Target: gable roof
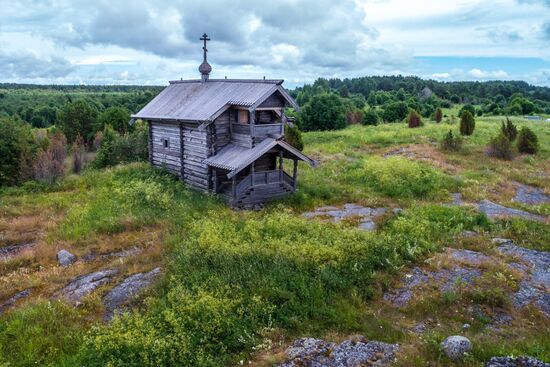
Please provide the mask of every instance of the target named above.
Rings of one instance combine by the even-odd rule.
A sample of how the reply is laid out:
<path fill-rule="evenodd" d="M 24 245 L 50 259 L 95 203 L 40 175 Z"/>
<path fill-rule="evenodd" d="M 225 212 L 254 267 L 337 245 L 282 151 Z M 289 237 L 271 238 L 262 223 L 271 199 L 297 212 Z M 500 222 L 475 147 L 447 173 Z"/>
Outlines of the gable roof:
<path fill-rule="evenodd" d="M 206 159 L 204 162 L 210 166 L 231 171 L 227 175 L 229 179 L 237 174 L 253 162 L 273 148 L 279 146 L 289 154 L 297 159 L 304 161 L 312 166 L 316 166 L 317 162 L 308 157 L 292 146 L 284 141 L 271 138 L 267 138 L 252 148 L 246 148 L 231 143 L 222 148 L 217 154 Z"/>
<path fill-rule="evenodd" d="M 281 85 L 284 80 L 245 80 L 211 79 L 205 82 L 198 80 L 174 81 L 137 113 L 131 116 L 133 118 L 167 120 L 187 121 L 198 122 L 212 121 L 231 106 L 240 106 L 252 110 L 275 92 L 279 92 L 290 106 L 299 109 L 296 103 Z"/>

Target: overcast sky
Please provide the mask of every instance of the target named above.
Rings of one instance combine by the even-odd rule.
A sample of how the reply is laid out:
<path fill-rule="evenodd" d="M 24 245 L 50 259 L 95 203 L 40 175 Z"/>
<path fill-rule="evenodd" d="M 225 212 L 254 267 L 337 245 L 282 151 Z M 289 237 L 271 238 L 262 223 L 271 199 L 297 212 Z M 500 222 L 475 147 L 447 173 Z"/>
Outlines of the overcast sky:
<path fill-rule="evenodd" d="M 168 80 L 200 77 L 197 69 L 202 59 L 200 36 L 205 32 L 213 39 L 209 44 L 209 62 L 213 67 L 212 78 L 283 78 L 289 88 L 312 81 L 319 77 L 346 77 L 387 74 L 415 75 L 442 80 L 523 80 L 536 85 L 550 85 L 550 0 L 424 0 L 420 1 L 402 0 L 279 0 L 275 1 L 167 0 L 142 1 L 132 0 L 88 1 L 66 0 L 0 0 L 0 82 L 75 84 L 145 84 L 166 85 Z"/>

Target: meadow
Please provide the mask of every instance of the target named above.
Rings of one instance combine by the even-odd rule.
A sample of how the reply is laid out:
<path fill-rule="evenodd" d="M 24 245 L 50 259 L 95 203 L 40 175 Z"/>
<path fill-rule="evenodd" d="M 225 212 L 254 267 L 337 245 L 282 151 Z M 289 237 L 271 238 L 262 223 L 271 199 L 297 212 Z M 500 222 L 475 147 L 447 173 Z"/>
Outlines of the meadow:
<path fill-rule="evenodd" d="M 453 193 L 461 193 L 466 202 L 485 199 L 546 216 L 550 215 L 550 205 L 526 206 L 513 201 L 513 183 L 518 182 L 550 190 L 550 123 L 513 119 L 518 126 L 530 126 L 538 136 L 541 151 L 535 156 L 518 155 L 511 161 L 502 161 L 485 155 L 487 143 L 499 130 L 502 117 L 479 117 L 474 134 L 465 138 L 463 151 L 453 153 L 441 152 L 439 142 L 448 129 L 459 130 L 448 118 L 439 124 L 427 121 L 423 127 L 411 129 L 400 123 L 371 126 L 352 125 L 342 130 L 304 133 L 305 153 L 319 161 L 319 168 L 300 167 L 298 193 L 256 211 L 234 211 L 215 196 L 192 191 L 167 173 L 140 162 L 101 170 L 90 169 L 52 185 L 29 183 L 0 191 L 0 232 L 6 245 L 32 241 L 37 244 L 20 257 L 0 263 L 0 300 L 19 290 L 32 288 L 31 296 L 0 318 L 0 366 L 211 366 L 249 364 L 268 367 L 281 361 L 283 348 L 299 336 L 316 336 L 336 341 L 358 333 L 370 339 L 402 344 L 397 366 L 453 366 L 439 351 L 439 342 L 467 321 L 465 310 L 474 300 L 471 293 L 457 293 L 443 299 L 430 298 L 401 312 L 388 306 L 381 297 L 412 264 L 419 264 L 445 247 L 468 248 L 490 253 L 492 237 L 510 238 L 522 246 L 550 252 L 550 224 L 518 219 L 491 221 L 471 207 L 449 206 Z M 163 275 L 157 286 L 138 297 L 133 311 L 107 324 L 102 321 L 102 296 L 109 288 L 108 284 L 90 295 L 77 309 L 52 299 L 52 294 L 74 276 L 107 267 L 120 268 L 119 277 L 161 266 Z M 475 321 L 468 333 L 475 346 L 471 355 L 460 366 L 481 366 L 491 355 L 526 354 L 550 362 L 550 323 L 536 313 L 521 313 L 514 328 L 500 334 L 486 333 L 483 320 Z M 360 231 L 352 222 L 332 223 L 304 218 L 301 213 L 323 205 L 342 205 L 348 203 L 402 210 L 397 216 L 390 213 L 380 219 L 376 232 Z M 138 256 L 87 263 L 82 261 L 63 271 L 55 264 L 55 253 L 64 247 L 81 257 L 93 251 L 105 253 L 137 247 L 144 249 Z M 497 269 L 475 296 L 475 301 L 493 307 L 497 289 L 515 286 Z M 413 322 L 429 315 L 437 326 L 420 338 L 406 331 Z M 480 234 L 473 239 L 459 237 L 465 229 Z"/>

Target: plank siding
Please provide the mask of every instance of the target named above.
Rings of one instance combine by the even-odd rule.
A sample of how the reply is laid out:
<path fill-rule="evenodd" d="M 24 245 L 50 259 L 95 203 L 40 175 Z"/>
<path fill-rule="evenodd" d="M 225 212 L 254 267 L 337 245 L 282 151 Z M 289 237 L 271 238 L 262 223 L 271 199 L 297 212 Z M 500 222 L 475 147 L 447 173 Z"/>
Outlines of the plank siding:
<path fill-rule="evenodd" d="M 153 121 L 150 124 L 150 142 L 149 146 L 150 150 L 150 160 L 153 165 L 159 167 L 164 167 L 179 176 L 181 175 L 180 169 L 181 165 L 180 129 L 178 125 Z M 168 147 L 165 147 L 165 140 L 168 140 Z"/>
<path fill-rule="evenodd" d="M 205 191 L 209 189 L 209 166 L 202 162 L 211 155 L 211 144 L 209 136 L 212 130 L 208 129 L 199 131 L 196 127 L 184 124 L 182 133 L 183 139 L 182 145 L 183 147 L 183 165 L 182 169 L 183 175 L 183 181 L 196 188 Z"/>
<path fill-rule="evenodd" d="M 260 108 L 274 108 L 278 107 L 281 108 L 285 107 L 285 100 L 283 96 L 278 92 L 275 92 L 257 107 Z"/>

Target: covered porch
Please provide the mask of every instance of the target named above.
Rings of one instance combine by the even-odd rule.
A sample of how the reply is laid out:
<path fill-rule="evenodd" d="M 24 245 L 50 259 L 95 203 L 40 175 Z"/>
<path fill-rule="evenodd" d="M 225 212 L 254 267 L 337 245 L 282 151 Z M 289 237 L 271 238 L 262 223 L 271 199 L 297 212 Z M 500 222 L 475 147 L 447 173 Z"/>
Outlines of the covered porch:
<path fill-rule="evenodd" d="M 230 145 L 225 147 L 216 155 L 207 159 L 206 163 L 212 168 L 212 192 L 225 196 L 233 206 L 246 206 L 264 202 L 296 191 L 299 159 L 315 166 L 315 162 L 284 141 L 268 138 L 253 148 L 249 149 L 236 145 Z"/>

